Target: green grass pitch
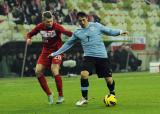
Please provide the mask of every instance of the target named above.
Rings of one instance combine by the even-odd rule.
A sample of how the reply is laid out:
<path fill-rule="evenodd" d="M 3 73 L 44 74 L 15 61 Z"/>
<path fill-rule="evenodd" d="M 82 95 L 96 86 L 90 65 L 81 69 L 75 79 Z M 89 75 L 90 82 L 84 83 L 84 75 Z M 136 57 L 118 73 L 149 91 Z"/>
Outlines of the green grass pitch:
<path fill-rule="evenodd" d="M 89 98 L 90 98 L 89 103 L 90 104 L 80 107 L 75 106 L 75 102 L 81 98 L 80 87 L 80 82 L 79 80 L 80 76 L 76 77 L 69 78 L 65 77 L 63 79 L 65 102 L 59 105 L 56 104 L 52 105 L 48 105 L 46 95 L 42 91 L 35 77 L 23 78 L 0 78 L 0 114 L 159 114 L 160 110 L 160 73 L 153 74 L 145 72 L 141 72 L 139 73 L 114 73 L 113 76 L 116 82 L 116 96 L 119 103 L 114 107 L 106 107 L 103 102 L 103 98 L 108 92 L 104 79 L 99 79 L 94 75 L 90 77 Z M 57 98 L 57 94 L 53 78 L 49 77 L 47 78 L 50 88 L 54 93 L 55 101 Z"/>

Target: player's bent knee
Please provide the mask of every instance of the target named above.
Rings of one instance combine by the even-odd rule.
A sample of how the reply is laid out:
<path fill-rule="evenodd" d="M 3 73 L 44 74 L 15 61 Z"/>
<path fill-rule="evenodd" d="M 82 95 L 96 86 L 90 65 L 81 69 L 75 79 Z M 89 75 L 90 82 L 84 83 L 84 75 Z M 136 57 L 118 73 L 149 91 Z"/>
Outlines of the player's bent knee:
<path fill-rule="evenodd" d="M 106 82 L 110 84 L 112 84 L 113 80 L 113 78 L 112 77 L 109 77 L 105 78 Z"/>
<path fill-rule="evenodd" d="M 52 69 L 52 71 L 51 69 L 52 73 L 54 76 L 59 74 L 59 69 Z"/>
<path fill-rule="evenodd" d="M 85 70 L 86 71 L 81 71 L 81 78 L 86 79 L 88 79 L 89 75 L 89 72 Z"/>
<path fill-rule="evenodd" d="M 40 77 L 42 73 L 42 72 L 38 70 L 36 70 L 35 73 L 37 77 Z"/>

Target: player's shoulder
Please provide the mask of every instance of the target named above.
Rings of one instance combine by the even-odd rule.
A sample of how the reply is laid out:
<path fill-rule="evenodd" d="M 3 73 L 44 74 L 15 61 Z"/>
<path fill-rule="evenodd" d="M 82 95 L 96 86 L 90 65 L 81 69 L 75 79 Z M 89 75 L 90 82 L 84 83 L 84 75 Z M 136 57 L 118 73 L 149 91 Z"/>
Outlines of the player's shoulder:
<path fill-rule="evenodd" d="M 44 26 L 44 24 L 42 23 L 40 23 L 36 25 L 36 28 L 43 28 Z"/>
<path fill-rule="evenodd" d="M 102 24 L 98 22 L 90 22 L 91 27 L 92 26 L 97 26 L 95 27 L 100 26 L 102 25 Z"/>
<path fill-rule="evenodd" d="M 76 34 L 80 33 L 82 30 L 82 28 L 78 28 L 72 33 Z"/>
<path fill-rule="evenodd" d="M 53 22 L 52 26 L 56 27 L 61 26 L 62 26 L 62 25 L 56 22 Z"/>
<path fill-rule="evenodd" d="M 56 30 L 60 30 L 58 29 L 64 28 L 62 25 L 56 22 L 53 22 L 52 27 Z"/>
<path fill-rule="evenodd" d="M 35 26 L 44 26 L 44 24 L 42 23 L 40 23 Z"/>
<path fill-rule="evenodd" d="M 96 25 L 97 22 L 89 22 L 89 25 Z"/>

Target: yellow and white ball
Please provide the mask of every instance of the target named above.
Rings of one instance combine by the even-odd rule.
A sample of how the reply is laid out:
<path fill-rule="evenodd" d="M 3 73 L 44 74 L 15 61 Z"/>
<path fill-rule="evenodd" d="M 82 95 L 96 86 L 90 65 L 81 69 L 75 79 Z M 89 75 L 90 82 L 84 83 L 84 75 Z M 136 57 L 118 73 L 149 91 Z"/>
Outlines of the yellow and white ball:
<path fill-rule="evenodd" d="M 106 106 L 115 106 L 117 104 L 117 100 L 115 96 L 116 95 L 109 94 L 111 95 L 106 95 L 104 98 L 104 102 Z"/>

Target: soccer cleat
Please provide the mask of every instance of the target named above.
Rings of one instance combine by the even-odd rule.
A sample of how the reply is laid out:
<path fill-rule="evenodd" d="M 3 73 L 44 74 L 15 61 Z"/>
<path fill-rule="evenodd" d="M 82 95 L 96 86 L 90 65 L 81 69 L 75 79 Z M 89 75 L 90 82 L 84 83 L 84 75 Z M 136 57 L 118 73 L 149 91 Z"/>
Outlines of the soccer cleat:
<path fill-rule="evenodd" d="M 57 101 L 56 104 L 60 104 L 64 102 L 64 97 L 60 96 L 59 96 Z"/>
<path fill-rule="evenodd" d="M 82 99 L 80 99 L 80 100 L 76 102 L 76 106 L 81 106 L 88 103 L 88 99 L 87 101 L 86 99 L 82 97 Z"/>
<path fill-rule="evenodd" d="M 51 105 L 52 105 L 54 101 L 53 100 L 53 95 L 52 94 L 48 96 L 48 104 Z"/>

